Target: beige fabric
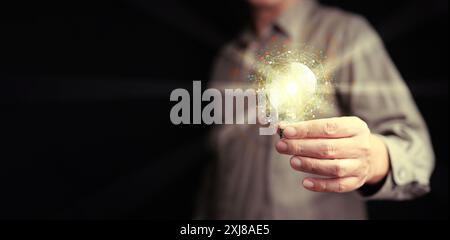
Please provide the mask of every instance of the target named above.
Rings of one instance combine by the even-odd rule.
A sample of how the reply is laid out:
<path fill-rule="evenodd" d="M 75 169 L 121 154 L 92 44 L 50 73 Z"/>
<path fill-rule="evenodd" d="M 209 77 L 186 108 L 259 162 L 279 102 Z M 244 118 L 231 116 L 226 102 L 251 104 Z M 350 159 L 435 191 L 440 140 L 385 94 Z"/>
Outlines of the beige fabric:
<path fill-rule="evenodd" d="M 391 199 L 398 200 L 414 198 L 429 191 L 429 180 L 433 167 L 434 158 L 426 127 L 404 82 L 386 52 L 382 43 L 376 33 L 363 18 L 337 9 L 324 7 L 311 0 L 303 0 L 287 11 L 275 22 L 263 40 L 257 42 L 251 31 L 245 31 L 240 37 L 223 48 L 218 57 L 213 71 L 212 86 L 222 86 L 232 84 L 246 84 L 248 71 L 257 50 L 267 46 L 267 42 L 275 36 L 279 41 L 286 41 L 292 44 L 307 44 L 324 51 L 328 58 L 326 65 L 334 74 L 335 87 L 332 98 L 336 107 L 320 117 L 355 115 L 365 120 L 373 133 L 379 134 L 388 146 L 392 170 L 381 189 L 371 197 L 363 197 L 357 192 L 341 194 L 335 193 L 316 193 L 305 190 L 300 184 L 306 174 L 292 170 L 289 164 L 289 157 L 276 152 L 274 146 L 278 136 L 259 136 L 257 125 L 225 125 L 215 126 L 211 142 L 217 154 L 217 159 L 212 160 L 208 169 L 200 195 L 197 218 L 228 219 L 366 219 L 364 199 Z"/>

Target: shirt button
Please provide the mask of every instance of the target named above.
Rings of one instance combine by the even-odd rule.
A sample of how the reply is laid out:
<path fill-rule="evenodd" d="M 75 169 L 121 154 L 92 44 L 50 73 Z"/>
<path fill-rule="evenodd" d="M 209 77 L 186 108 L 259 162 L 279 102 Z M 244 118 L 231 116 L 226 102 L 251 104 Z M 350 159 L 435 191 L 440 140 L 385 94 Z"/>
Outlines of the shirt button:
<path fill-rule="evenodd" d="M 401 180 L 406 180 L 407 174 L 406 170 L 403 168 L 401 168 L 398 172 L 398 178 Z"/>

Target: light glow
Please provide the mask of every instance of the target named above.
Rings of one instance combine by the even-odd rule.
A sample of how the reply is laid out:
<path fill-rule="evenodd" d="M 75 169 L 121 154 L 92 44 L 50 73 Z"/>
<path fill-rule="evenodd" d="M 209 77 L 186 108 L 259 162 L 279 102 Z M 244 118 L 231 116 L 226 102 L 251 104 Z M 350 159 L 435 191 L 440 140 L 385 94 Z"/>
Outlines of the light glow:
<path fill-rule="evenodd" d="M 317 85 L 317 80 L 312 70 L 302 63 L 294 62 L 279 70 L 272 74 L 273 78 L 266 87 L 268 96 L 270 102 L 277 110 L 279 114 L 285 116 L 285 120 L 296 119 L 299 112 L 303 112 L 307 102 L 313 98 Z"/>
<path fill-rule="evenodd" d="M 265 93 L 266 98 L 265 107 L 262 112 L 266 114 L 270 113 L 274 110 L 279 121 L 292 122 L 296 122 L 315 118 L 327 112 L 332 105 L 330 97 L 332 92 L 331 83 L 332 78 L 330 74 L 324 71 L 323 64 L 326 57 L 316 50 L 307 46 L 290 46 L 285 45 L 277 46 L 275 45 L 259 53 L 257 62 L 253 68 L 255 70 L 249 74 L 249 81 L 257 84 L 258 91 Z"/>

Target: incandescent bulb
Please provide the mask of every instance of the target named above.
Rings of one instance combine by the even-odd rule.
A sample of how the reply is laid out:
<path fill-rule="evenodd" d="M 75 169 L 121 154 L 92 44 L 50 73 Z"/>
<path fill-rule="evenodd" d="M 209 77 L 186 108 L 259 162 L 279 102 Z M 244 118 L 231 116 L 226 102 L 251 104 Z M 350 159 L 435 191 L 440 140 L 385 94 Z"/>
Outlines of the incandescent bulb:
<path fill-rule="evenodd" d="M 271 74 L 271 80 L 267 87 L 267 94 L 270 102 L 276 109 L 281 120 L 288 121 L 296 121 L 300 120 L 303 111 L 309 100 L 313 98 L 317 87 L 317 80 L 312 70 L 304 64 L 297 62 L 293 62 Z"/>

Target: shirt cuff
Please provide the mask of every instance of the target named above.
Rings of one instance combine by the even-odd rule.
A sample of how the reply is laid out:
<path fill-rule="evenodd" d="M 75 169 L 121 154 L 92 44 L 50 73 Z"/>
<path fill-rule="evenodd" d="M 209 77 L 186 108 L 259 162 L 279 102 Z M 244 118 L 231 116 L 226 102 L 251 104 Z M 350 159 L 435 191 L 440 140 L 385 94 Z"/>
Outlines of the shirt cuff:
<path fill-rule="evenodd" d="M 369 186 L 363 186 L 359 192 L 361 197 L 366 200 L 401 200 L 410 199 L 427 193 L 430 189 L 428 184 L 419 184 L 415 176 L 414 172 L 405 160 L 407 159 L 406 154 L 401 147 L 401 142 L 394 137 L 390 137 L 381 135 L 377 135 L 385 144 L 388 150 L 390 165 L 390 171 L 382 183 L 375 190 Z"/>

